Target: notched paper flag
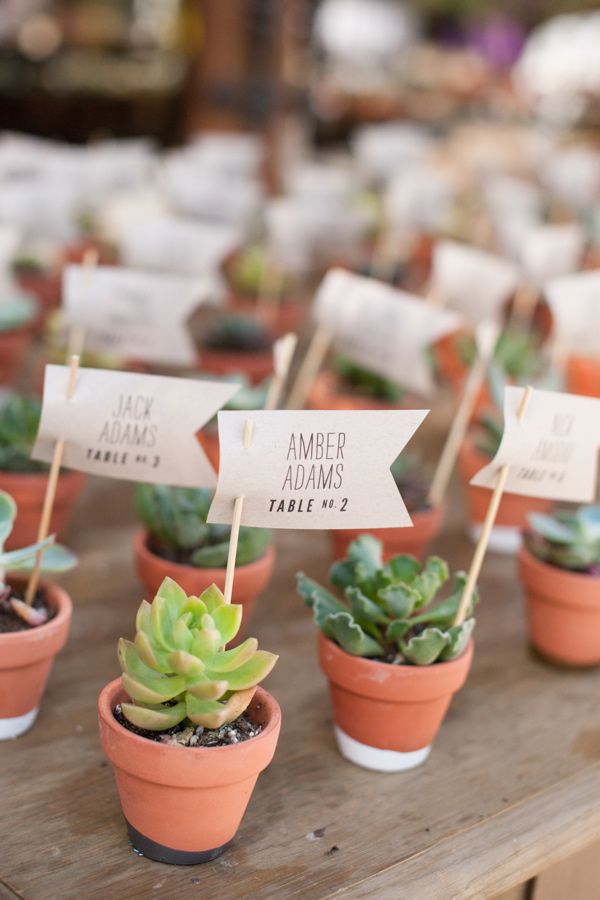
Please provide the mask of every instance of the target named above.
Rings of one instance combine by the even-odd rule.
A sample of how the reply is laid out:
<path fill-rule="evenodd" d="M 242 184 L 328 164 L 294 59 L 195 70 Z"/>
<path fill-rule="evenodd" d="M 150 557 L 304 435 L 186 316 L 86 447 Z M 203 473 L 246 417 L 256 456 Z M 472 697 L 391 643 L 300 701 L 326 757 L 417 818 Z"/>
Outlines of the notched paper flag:
<path fill-rule="evenodd" d="M 397 410 L 391 411 L 240 411 L 219 413 L 220 466 L 217 489 L 208 517 L 209 522 L 231 524 L 235 499 L 244 496 L 241 524 L 261 527 L 309 529 L 403 527 L 413 524 L 389 468 L 426 416 L 428 410 Z M 243 435 L 247 418 L 253 421 L 251 446 L 244 447 Z"/>
<path fill-rule="evenodd" d="M 493 460 L 470 480 L 473 485 L 490 488 L 495 486 L 499 469 L 507 463 L 509 470 L 505 488 L 507 492 L 538 498 L 585 503 L 595 498 L 600 434 L 600 399 L 556 392 L 536 390 L 532 393 L 522 422 L 518 423 L 517 412 L 525 389 L 518 387 L 506 387 L 504 405 L 505 429 L 499 449 Z"/>
<path fill-rule="evenodd" d="M 586 242 L 585 232 L 580 224 L 575 222 L 560 224 L 545 224 L 528 229 L 523 233 L 519 248 L 519 257 L 526 279 L 535 285 L 540 286 L 547 279 L 565 275 L 575 271 L 581 262 Z"/>
<path fill-rule="evenodd" d="M 315 299 L 315 319 L 332 333 L 336 348 L 356 363 L 420 395 L 428 395 L 433 388 L 433 378 L 425 353 L 428 347 L 446 334 L 458 329 L 463 322 L 457 313 L 428 304 L 418 297 L 390 287 L 373 279 L 357 276 L 341 269 L 331 269 L 321 284 Z"/>
<path fill-rule="evenodd" d="M 600 350 L 600 269 L 552 279 L 544 285 L 544 293 L 551 310 L 559 340 L 565 348 L 584 355 L 589 354 L 595 356 Z"/>
<path fill-rule="evenodd" d="M 52 460 L 55 445 L 58 440 L 65 440 L 63 460 L 66 467 L 105 477 L 189 487 L 215 487 L 216 476 L 195 434 L 239 388 L 237 383 L 217 382 L 83 368 L 78 371 L 74 393 L 69 401 L 66 397 L 69 367 L 51 365 L 46 367 L 41 421 L 31 458 L 47 462 Z"/>
<path fill-rule="evenodd" d="M 476 324 L 497 319 L 500 315 L 502 307 L 517 287 L 519 280 L 519 273 L 517 267 L 500 257 L 471 246 L 450 240 L 440 240 L 435 245 L 432 258 L 432 281 L 431 288 L 433 296 L 463 315 L 468 322 Z"/>
<path fill-rule="evenodd" d="M 116 267 L 102 266 L 92 269 L 85 266 L 72 265 L 67 267 L 64 277 L 63 302 L 69 324 L 78 326 L 84 330 L 86 350 L 125 359 L 136 359 L 165 365 L 190 366 L 194 364 L 197 354 L 186 322 L 196 308 L 211 299 L 214 291 L 214 281 L 208 276 L 193 279 Z"/>

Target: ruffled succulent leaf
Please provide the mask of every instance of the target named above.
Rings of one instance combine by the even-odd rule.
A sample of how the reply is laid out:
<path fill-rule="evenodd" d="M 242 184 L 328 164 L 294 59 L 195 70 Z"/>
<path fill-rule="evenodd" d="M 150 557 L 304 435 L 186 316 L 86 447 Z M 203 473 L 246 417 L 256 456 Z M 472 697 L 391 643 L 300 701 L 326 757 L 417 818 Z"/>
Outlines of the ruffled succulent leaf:
<path fill-rule="evenodd" d="M 395 584 L 399 583 L 410 584 L 416 576 L 421 571 L 422 565 L 416 557 L 406 554 L 400 554 L 391 558 L 388 563 L 384 566 L 383 571 L 389 579 L 389 583 Z"/>
<path fill-rule="evenodd" d="M 226 541 L 221 543 L 202 546 L 194 551 L 191 555 L 189 560 L 191 565 L 200 568 L 210 568 L 221 569 L 226 567 L 230 542 Z"/>
<path fill-rule="evenodd" d="M 214 656 L 206 660 L 206 666 L 210 671 L 220 673 L 225 673 L 234 669 L 241 665 L 251 658 L 258 648 L 258 642 L 256 638 L 250 637 L 236 647 L 229 650 L 221 651 Z"/>
<path fill-rule="evenodd" d="M 229 686 L 229 690 L 237 691 L 256 686 L 260 682 L 268 675 L 273 668 L 278 658 L 277 655 L 264 651 L 257 650 L 251 658 L 237 668 L 226 673 L 218 673 L 207 670 L 207 676 L 216 678 L 220 674 L 226 674 L 226 679 Z"/>
<path fill-rule="evenodd" d="M 400 642 L 400 649 L 404 658 L 415 665 L 430 665 L 437 659 L 447 643 L 448 639 L 446 633 L 435 627 L 425 628 L 423 632 L 410 638 L 407 642 L 403 641 Z"/>
<path fill-rule="evenodd" d="M 443 630 L 449 629 L 454 622 L 467 581 L 467 574 L 463 572 L 457 572 L 454 577 L 451 595 L 443 601 L 429 608 L 418 615 L 412 617 L 410 622 L 414 625 L 421 624 L 435 625 Z M 466 618 L 470 617 L 475 606 L 479 601 L 479 594 L 476 588 L 472 594 L 467 609 Z"/>
<path fill-rule="evenodd" d="M 565 544 L 573 543 L 574 536 L 573 527 L 559 521 L 555 516 L 539 513 L 530 513 L 528 516 L 528 521 L 531 528 L 536 532 L 548 540 L 554 543 Z"/>
<path fill-rule="evenodd" d="M 377 538 L 370 534 L 363 534 L 350 543 L 347 552 L 347 558 L 354 563 L 362 566 L 365 576 L 375 574 L 382 566 L 382 544 Z"/>
<path fill-rule="evenodd" d="M 174 727 L 181 723 L 186 717 L 186 703 L 182 701 L 176 704 L 169 706 L 152 705 L 144 706 L 128 703 L 122 703 L 121 708 L 124 716 L 129 722 L 139 728 L 151 731 L 163 731 Z"/>
<path fill-rule="evenodd" d="M 446 632 L 447 636 L 447 641 L 446 646 L 439 655 L 439 661 L 449 661 L 459 657 L 464 652 L 471 637 L 475 624 L 475 618 L 468 618 L 461 625 L 453 626 Z"/>
<path fill-rule="evenodd" d="M 379 642 L 367 634 L 354 620 L 351 614 L 347 611 L 330 615 L 327 620 L 327 627 L 330 635 L 344 650 L 352 655 L 366 657 L 375 657 L 385 655 L 385 651 Z"/>
<path fill-rule="evenodd" d="M 411 619 L 395 619 L 388 627 L 386 631 L 386 639 L 395 643 L 399 646 L 404 636 L 411 628 L 413 623 Z"/>
<path fill-rule="evenodd" d="M 329 573 L 329 578 L 332 584 L 342 589 L 356 585 L 356 566 L 355 562 L 349 559 L 342 559 L 334 563 L 331 567 Z"/>
<path fill-rule="evenodd" d="M 134 677 L 125 672 L 122 675 L 123 687 L 131 699 L 140 703 L 160 704 L 174 699 L 184 691 L 186 686 L 185 678 L 179 675 L 146 677 L 142 679 Z"/>
<path fill-rule="evenodd" d="M 411 584 L 401 584 L 399 583 L 390 585 L 378 591 L 377 597 L 391 617 L 405 618 L 410 615 L 417 606 L 420 598 L 418 593 Z"/>
<path fill-rule="evenodd" d="M 309 578 L 301 572 L 297 574 L 297 588 L 298 592 L 303 599 L 306 605 L 313 608 L 314 621 L 319 628 L 323 631 L 325 621 L 329 616 L 339 612 L 348 612 L 347 606 L 338 599 L 335 595 L 328 591 L 312 579 Z"/>
<path fill-rule="evenodd" d="M 390 619 L 386 614 L 385 610 L 370 599 L 358 587 L 348 587 L 345 592 L 345 596 L 350 605 L 350 610 L 355 620 L 364 628 L 366 624 L 385 625 L 389 624 Z"/>
<path fill-rule="evenodd" d="M 252 699 L 256 689 L 252 688 L 234 693 L 224 702 L 199 699 L 187 692 L 186 697 L 186 710 L 187 716 L 194 724 L 213 729 L 233 721 L 245 711 Z"/>
<path fill-rule="evenodd" d="M 415 607 L 420 608 L 429 604 L 435 596 L 440 587 L 448 580 L 449 572 L 447 563 L 439 557 L 429 557 L 423 569 L 412 581 L 411 586 L 419 595 L 419 600 Z"/>

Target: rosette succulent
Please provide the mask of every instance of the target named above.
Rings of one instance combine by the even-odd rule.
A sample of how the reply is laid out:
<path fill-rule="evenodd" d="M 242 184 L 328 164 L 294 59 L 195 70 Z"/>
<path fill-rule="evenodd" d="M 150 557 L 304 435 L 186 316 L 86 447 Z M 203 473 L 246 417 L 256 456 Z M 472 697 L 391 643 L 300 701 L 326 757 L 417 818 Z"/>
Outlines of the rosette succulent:
<path fill-rule="evenodd" d="M 171 578 L 165 578 L 152 604 L 142 600 L 136 619 L 136 633 L 134 642 L 120 639 L 118 651 L 124 689 L 132 701 L 121 704 L 122 714 L 134 726 L 151 731 L 164 731 L 185 722 L 213 729 L 233 721 L 246 710 L 258 685 L 271 671 L 278 657 L 271 653 L 257 649 L 257 640 L 251 637 L 232 649 L 226 650 L 225 645 L 237 635 L 242 617 L 242 605 L 227 604 L 221 591 L 213 584 L 198 597 L 188 596 Z"/>
<path fill-rule="evenodd" d="M 581 506 L 577 511 L 558 510 L 551 515 L 531 512 L 528 517 L 528 528 L 525 534 L 525 542 L 528 550 L 538 559 L 560 568 L 593 575 L 600 576 L 600 505 Z"/>
<path fill-rule="evenodd" d="M 349 545 L 347 557 L 333 565 L 330 571 L 330 582 L 343 592 L 343 600 L 300 572 L 297 577 L 298 592 L 308 606 L 312 608 L 315 623 L 322 632 L 351 655 L 381 659 L 385 662 L 424 665 L 451 660 L 461 655 L 467 645 L 475 623 L 471 613 L 479 596 L 474 592 L 465 622 L 457 626 L 453 624 L 466 581 L 466 572 L 456 572 L 450 595 L 440 602 L 434 602 L 439 589 L 450 578 L 446 561 L 432 556 L 423 564 L 410 555 L 396 555 L 387 564 L 383 563 L 381 541 L 366 533 Z"/>
<path fill-rule="evenodd" d="M 343 356 L 337 356 L 333 362 L 334 371 L 343 384 L 353 392 L 359 393 L 375 399 L 396 403 L 401 401 L 404 393 L 402 388 L 385 378 L 377 374 L 356 365 L 349 359 Z"/>

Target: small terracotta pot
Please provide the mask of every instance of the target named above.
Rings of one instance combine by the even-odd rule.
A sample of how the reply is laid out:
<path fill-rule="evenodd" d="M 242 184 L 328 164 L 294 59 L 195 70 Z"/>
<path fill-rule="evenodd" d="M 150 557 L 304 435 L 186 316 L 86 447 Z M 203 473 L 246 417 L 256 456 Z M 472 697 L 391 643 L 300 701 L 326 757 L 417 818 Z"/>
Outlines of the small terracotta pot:
<path fill-rule="evenodd" d="M 218 430 L 207 426 L 197 434 L 197 438 L 205 452 L 212 466 L 218 472 L 220 460 L 220 450 Z"/>
<path fill-rule="evenodd" d="M 265 689 L 258 688 L 248 709 L 251 718 L 264 726 L 261 733 L 248 741 L 224 747 L 184 747 L 156 742 L 134 734 L 119 724 L 113 714 L 114 705 L 126 699 L 119 677 L 103 688 L 98 701 L 100 738 L 104 752 L 111 762 L 129 835 L 135 849 L 151 859 L 170 864 L 191 865 L 207 862 L 220 856 L 234 838 L 259 775 L 272 761 L 279 734 L 282 713 L 276 701 Z"/>
<path fill-rule="evenodd" d="M 251 316 L 257 316 L 274 337 L 279 337 L 289 332 L 297 332 L 302 324 L 306 314 L 306 307 L 301 297 L 290 296 L 271 304 L 265 304 L 265 308 L 258 310 L 257 297 L 236 293 L 230 293 L 227 302 L 228 309 L 235 314 Z"/>
<path fill-rule="evenodd" d="M 383 542 L 383 554 L 385 562 L 397 554 L 411 554 L 420 559 L 424 558 L 429 545 L 440 531 L 444 516 L 444 507 L 435 507 L 410 513 L 413 523 L 413 527 L 399 528 L 372 529 L 367 532 Z M 349 544 L 366 531 L 363 529 L 330 530 L 333 549 L 334 559 L 338 560 L 345 557 Z"/>
<path fill-rule="evenodd" d="M 425 666 L 393 665 L 348 654 L 336 644 L 319 633 L 319 657 L 321 668 L 329 681 L 338 747 L 344 757 L 363 767 L 380 771 L 397 771 L 413 768 L 425 761 L 454 694 L 463 686 L 471 665 L 473 650 L 472 640 L 461 657 L 451 661 Z"/>
<path fill-rule="evenodd" d="M 66 642 L 72 614 L 72 604 L 69 596 L 60 586 L 44 581 L 40 585 L 47 593 L 48 601 L 52 608 L 57 611 L 55 616 L 45 624 L 28 630 L 11 633 L 0 633 L 0 740 L 16 737 L 26 732 L 34 723 L 54 658 Z M 25 585 L 25 579 L 10 575 L 9 583 L 20 586 Z"/>
<path fill-rule="evenodd" d="M 22 365 L 28 350 L 33 341 L 34 335 L 34 326 L 29 323 L 20 328 L 9 331 L 0 332 L 0 385 L 12 385 Z"/>
<path fill-rule="evenodd" d="M 51 312 L 60 306 L 61 298 L 61 275 L 42 271 L 26 273 L 17 275 L 17 283 L 23 292 L 36 298 L 39 309 L 39 314 L 35 329 L 37 334 L 41 334 L 46 319 Z"/>
<path fill-rule="evenodd" d="M 272 374 L 273 370 L 273 355 L 271 350 L 256 352 L 233 352 L 201 348 L 197 369 L 205 373 L 221 376 L 238 373 L 244 374 L 251 384 L 256 385 Z"/>
<path fill-rule="evenodd" d="M 146 589 L 147 599 L 151 602 L 165 577 L 172 577 L 188 595 L 197 595 L 214 583 L 223 592 L 225 585 L 226 568 L 200 568 L 171 562 L 151 552 L 148 548 L 148 534 L 144 531 L 139 531 L 134 538 L 134 548 L 137 572 Z M 275 547 L 271 545 L 262 557 L 249 564 L 236 567 L 233 589 L 233 602 L 243 606 L 243 614 L 242 629 L 246 626 L 257 598 L 266 588 L 272 576 L 275 558 Z"/>
<path fill-rule="evenodd" d="M 566 373 L 567 383 L 567 388 L 569 392 L 581 395 L 595 397 L 600 397 L 600 360 L 581 356 L 570 356 L 567 362 L 567 369 Z"/>
<path fill-rule="evenodd" d="M 63 248 L 62 259 L 63 265 L 83 263 L 88 252 L 92 250 L 98 252 L 98 264 L 112 264 L 116 262 L 116 255 L 113 249 L 107 244 L 99 239 L 92 237 L 87 238 L 82 238 L 67 245 Z"/>
<path fill-rule="evenodd" d="M 46 473 L 16 473 L 0 471 L 0 489 L 10 494 L 16 501 L 18 510 L 17 517 L 12 531 L 6 543 L 7 549 L 17 549 L 36 542 L 48 477 Z M 64 536 L 70 520 L 74 503 L 83 489 L 86 480 L 84 474 L 76 471 L 63 471 L 59 477 L 49 532 L 56 535 L 59 540 Z"/>
<path fill-rule="evenodd" d="M 583 667 L 600 665 L 600 577 L 568 571 L 539 560 L 523 546 L 518 556 L 520 579 L 525 589 L 529 637 L 532 644 L 540 654 L 552 661 L 568 666 Z"/>
<path fill-rule="evenodd" d="M 502 496 L 495 523 L 490 537 L 489 548 L 495 552 L 513 554 L 518 550 L 521 544 L 521 533 L 527 522 L 529 512 L 546 512 L 553 506 L 550 500 L 533 498 L 505 492 Z M 466 493 L 469 523 L 468 532 L 473 542 L 479 538 L 491 496 L 491 490 L 470 485 L 471 478 L 489 462 L 488 458 L 477 450 L 471 437 L 466 437 L 459 454 L 459 466 L 462 476 Z"/>
<path fill-rule="evenodd" d="M 335 373 L 330 371 L 323 371 L 316 376 L 312 383 L 307 399 L 308 408 L 316 410 L 389 410 L 401 408 L 407 408 L 412 405 L 406 402 L 406 397 L 401 403 L 372 398 L 360 393 L 353 393 L 344 387 L 341 381 Z"/>

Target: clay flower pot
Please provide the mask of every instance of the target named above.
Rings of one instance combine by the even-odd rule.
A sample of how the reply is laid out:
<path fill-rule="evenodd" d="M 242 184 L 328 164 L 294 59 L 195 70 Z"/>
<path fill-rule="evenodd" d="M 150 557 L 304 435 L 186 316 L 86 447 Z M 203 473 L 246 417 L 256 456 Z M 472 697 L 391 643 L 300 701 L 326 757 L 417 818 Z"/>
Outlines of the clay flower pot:
<path fill-rule="evenodd" d="M 162 558 L 148 549 L 148 534 L 144 531 L 139 531 L 134 538 L 134 548 L 137 572 L 146 589 L 146 597 L 151 602 L 165 577 L 173 578 L 187 594 L 198 596 L 213 583 L 222 591 L 224 591 L 226 568 L 202 568 L 180 564 Z M 257 598 L 266 588 L 272 576 L 275 558 L 275 547 L 271 545 L 262 557 L 246 565 L 236 567 L 233 591 L 233 602 L 243 606 L 243 620 L 241 629 L 245 628 Z"/>
<path fill-rule="evenodd" d="M 520 578 L 525 590 L 529 636 L 531 643 L 540 654 L 552 661 L 565 665 L 577 667 L 595 666 L 600 664 L 600 577 L 562 569 L 539 560 L 523 546 L 518 557 Z"/>
<path fill-rule="evenodd" d="M 0 471 L 0 490 L 6 491 L 15 499 L 18 509 L 17 517 L 12 531 L 6 543 L 7 549 L 17 549 L 36 542 L 48 477 L 46 473 L 16 473 Z M 82 473 L 74 471 L 63 471 L 59 477 L 49 532 L 56 535 L 59 540 L 67 530 L 74 504 L 85 484 L 85 477 Z"/>
<path fill-rule="evenodd" d="M 199 361 L 196 368 L 203 373 L 220 376 L 238 373 L 244 374 L 251 384 L 256 385 L 272 374 L 273 370 L 273 355 L 271 350 L 252 352 L 242 352 L 201 348 Z"/>
<path fill-rule="evenodd" d="M 567 369 L 566 373 L 567 383 L 567 388 L 569 392 L 581 395 L 595 397 L 600 397 L 600 360 L 576 355 L 569 357 L 567 364 Z"/>
<path fill-rule="evenodd" d="M 392 557 L 399 554 L 410 554 L 420 559 L 425 557 L 429 545 L 434 539 L 440 530 L 443 521 L 444 513 L 444 507 L 436 507 L 417 511 L 410 514 L 413 521 L 413 527 L 374 529 L 369 530 L 370 534 L 382 541 L 384 560 L 388 560 Z M 363 534 L 365 529 L 330 530 L 335 561 L 345 557 L 349 544 Z"/>
<path fill-rule="evenodd" d="M 248 709 L 251 719 L 263 725 L 263 732 L 247 741 L 223 747 L 185 747 L 156 742 L 134 734 L 119 724 L 113 714 L 114 705 L 126 699 L 119 677 L 105 686 L 99 697 L 99 724 L 101 745 L 112 765 L 129 836 L 135 849 L 151 859 L 176 865 L 192 865 L 212 860 L 222 854 L 234 838 L 259 775 L 271 762 L 279 735 L 281 716 L 279 705 L 271 695 L 259 686 Z"/>
<path fill-rule="evenodd" d="M 514 554 L 521 545 L 521 533 L 527 522 L 529 512 L 547 512 L 553 504 L 549 500 L 533 498 L 505 492 L 502 496 L 495 524 L 490 535 L 489 548 L 497 553 Z M 488 458 L 475 447 L 472 438 L 466 437 L 459 454 L 459 467 L 463 480 L 466 494 L 469 524 L 468 533 L 472 541 L 478 541 L 492 493 L 488 489 L 469 485 L 471 478 L 489 462 Z"/>
<path fill-rule="evenodd" d="M 323 371 L 317 375 L 313 381 L 307 397 L 307 408 L 315 410 L 387 410 L 410 407 L 410 403 L 403 402 L 401 403 L 373 398 L 361 393 L 352 392 L 346 388 L 336 374 L 330 371 Z"/>
<path fill-rule="evenodd" d="M 9 385 L 13 384 L 29 348 L 33 341 L 34 331 L 32 323 L 28 323 L 22 327 L 7 331 L 0 331 L 0 385 Z"/>
<path fill-rule="evenodd" d="M 49 604 L 57 611 L 55 616 L 45 624 L 27 630 L 10 633 L 0 633 L 0 740 L 15 738 L 30 729 L 37 716 L 40 703 L 54 658 L 66 642 L 72 614 L 72 604 L 69 596 L 61 587 L 48 582 L 42 582 L 41 587 L 46 590 Z M 8 579 L 11 584 L 23 585 L 26 581 L 15 576 Z"/>
<path fill-rule="evenodd" d="M 342 756 L 359 766 L 378 771 L 399 771 L 414 768 L 426 760 L 453 696 L 465 683 L 472 662 L 473 646 L 472 640 L 463 654 L 455 660 L 426 666 L 396 665 L 350 655 L 319 632 L 319 658 L 321 668 L 329 681 L 337 744 Z"/>
<path fill-rule="evenodd" d="M 39 309 L 38 320 L 35 327 L 36 334 L 41 334 L 45 322 L 49 314 L 60 306 L 61 300 L 61 275 L 44 271 L 32 271 L 17 274 L 16 279 L 19 286 L 23 292 L 36 298 Z"/>
<path fill-rule="evenodd" d="M 207 426 L 198 433 L 197 437 L 211 464 L 217 472 L 219 468 L 220 456 L 220 449 L 218 431 L 216 427 Z"/>

